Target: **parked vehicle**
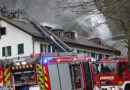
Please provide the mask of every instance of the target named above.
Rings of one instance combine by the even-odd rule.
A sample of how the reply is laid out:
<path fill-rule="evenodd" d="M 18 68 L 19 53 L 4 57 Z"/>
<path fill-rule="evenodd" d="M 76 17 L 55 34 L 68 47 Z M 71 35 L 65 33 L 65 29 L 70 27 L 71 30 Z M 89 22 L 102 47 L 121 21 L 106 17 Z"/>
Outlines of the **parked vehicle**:
<path fill-rule="evenodd" d="M 102 90 L 130 90 L 130 70 L 127 68 L 129 68 L 128 65 L 128 61 L 127 57 L 114 57 L 110 59 L 104 59 L 97 62 L 99 66 L 98 66 L 100 74 L 100 76 L 101 86 Z"/>

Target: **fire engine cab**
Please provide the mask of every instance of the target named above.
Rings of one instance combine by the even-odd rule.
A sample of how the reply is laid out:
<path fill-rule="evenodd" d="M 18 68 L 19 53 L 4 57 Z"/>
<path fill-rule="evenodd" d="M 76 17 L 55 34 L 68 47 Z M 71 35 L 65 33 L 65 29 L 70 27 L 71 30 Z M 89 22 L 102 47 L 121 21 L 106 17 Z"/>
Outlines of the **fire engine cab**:
<path fill-rule="evenodd" d="M 122 58 L 118 57 L 114 57 L 110 59 L 104 59 L 97 62 L 99 66 L 98 66 L 100 74 L 100 76 L 101 86 L 102 90 L 130 90 L 130 70 L 127 68 L 129 68 L 128 61 L 127 57 L 120 57 Z"/>

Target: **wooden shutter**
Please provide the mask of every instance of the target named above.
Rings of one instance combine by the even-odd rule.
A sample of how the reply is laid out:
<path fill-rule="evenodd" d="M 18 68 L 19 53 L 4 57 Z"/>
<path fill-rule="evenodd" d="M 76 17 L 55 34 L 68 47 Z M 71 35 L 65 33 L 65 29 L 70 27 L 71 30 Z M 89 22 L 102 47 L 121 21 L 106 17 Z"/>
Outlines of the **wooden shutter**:
<path fill-rule="evenodd" d="M 5 47 L 2 47 L 2 56 L 5 56 Z"/>
<path fill-rule="evenodd" d="M 40 44 L 40 52 L 43 52 L 43 44 Z"/>
<path fill-rule="evenodd" d="M 48 45 L 48 52 L 51 52 L 51 47 L 52 46 Z"/>
<path fill-rule="evenodd" d="M 7 53 L 8 55 L 6 56 L 11 56 L 11 46 L 8 46 L 7 49 Z"/>
<path fill-rule="evenodd" d="M 24 52 L 24 44 L 18 44 L 18 54 L 23 54 Z"/>

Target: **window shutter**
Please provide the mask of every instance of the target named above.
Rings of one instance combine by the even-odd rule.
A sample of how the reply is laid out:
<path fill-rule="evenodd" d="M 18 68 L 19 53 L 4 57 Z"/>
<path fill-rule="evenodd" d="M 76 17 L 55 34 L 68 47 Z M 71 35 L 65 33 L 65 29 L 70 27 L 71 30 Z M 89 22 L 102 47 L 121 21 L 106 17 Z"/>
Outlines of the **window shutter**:
<path fill-rule="evenodd" d="M 43 44 L 40 44 L 40 52 L 43 52 Z"/>
<path fill-rule="evenodd" d="M 52 47 L 52 52 L 55 52 L 55 49 L 56 48 Z"/>
<path fill-rule="evenodd" d="M 24 44 L 18 44 L 18 54 L 23 54 L 24 52 Z"/>
<path fill-rule="evenodd" d="M 5 56 L 5 47 L 2 47 L 2 56 Z"/>
<path fill-rule="evenodd" d="M 48 52 L 51 52 L 51 47 L 52 46 L 48 45 Z"/>
<path fill-rule="evenodd" d="M 7 52 L 8 56 L 11 56 L 11 46 L 8 46 L 7 48 Z"/>

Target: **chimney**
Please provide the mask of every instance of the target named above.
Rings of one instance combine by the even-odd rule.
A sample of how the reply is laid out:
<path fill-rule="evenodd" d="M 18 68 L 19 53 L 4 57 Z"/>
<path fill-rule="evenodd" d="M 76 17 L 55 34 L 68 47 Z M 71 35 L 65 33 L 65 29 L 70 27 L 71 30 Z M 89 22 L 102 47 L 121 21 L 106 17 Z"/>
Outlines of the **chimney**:
<path fill-rule="evenodd" d="M 53 28 L 48 26 L 43 26 L 48 30 L 51 30 Z"/>
<path fill-rule="evenodd" d="M 64 30 L 60 29 L 53 29 L 51 32 L 56 35 L 62 37 L 64 36 Z"/>
<path fill-rule="evenodd" d="M 102 41 L 100 40 L 102 39 L 97 38 L 93 38 L 88 40 L 99 45 L 103 45 Z"/>
<path fill-rule="evenodd" d="M 65 31 L 64 36 L 69 38 L 72 39 L 76 39 L 77 35 L 77 33 L 75 32 L 66 32 Z"/>

